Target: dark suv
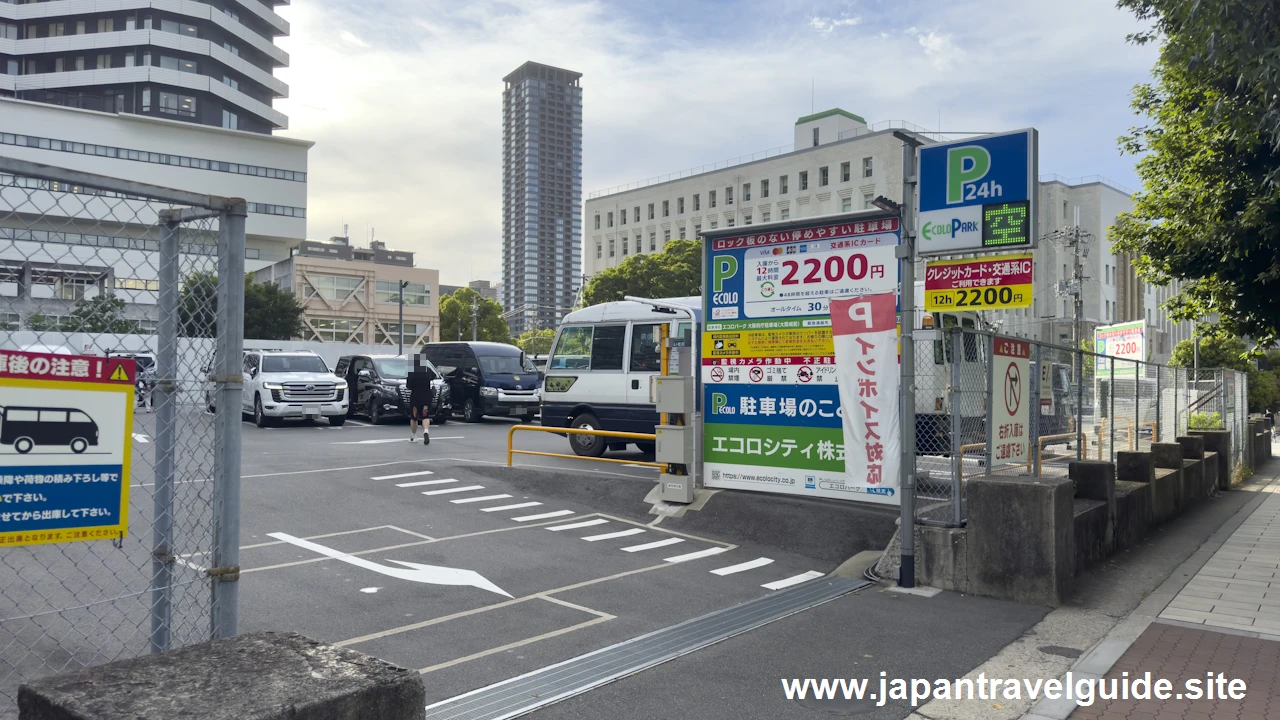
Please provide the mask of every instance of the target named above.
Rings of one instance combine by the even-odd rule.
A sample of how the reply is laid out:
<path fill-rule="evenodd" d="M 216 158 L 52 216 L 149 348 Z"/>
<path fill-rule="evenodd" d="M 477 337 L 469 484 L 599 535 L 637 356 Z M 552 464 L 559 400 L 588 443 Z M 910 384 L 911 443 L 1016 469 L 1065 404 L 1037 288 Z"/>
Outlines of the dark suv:
<path fill-rule="evenodd" d="M 541 398 L 541 375 L 519 348 L 509 344 L 489 342 L 444 342 L 426 344 L 421 351 L 441 372 L 449 386 L 454 409 L 461 411 L 467 422 L 479 422 L 486 414 L 516 417 L 527 423 L 531 422 L 540 410 Z"/>
<path fill-rule="evenodd" d="M 335 374 L 346 379 L 351 393 L 348 415 L 364 414 L 373 424 L 380 424 L 384 419 L 409 416 L 409 393 L 405 383 L 409 365 L 406 356 L 384 355 L 354 355 L 340 357 L 335 370 Z M 435 424 L 443 424 L 452 414 L 448 384 L 440 378 L 433 382 L 433 388 L 438 394 L 435 406 L 437 414 L 431 418 Z M 436 376 L 443 377 L 437 368 Z"/>

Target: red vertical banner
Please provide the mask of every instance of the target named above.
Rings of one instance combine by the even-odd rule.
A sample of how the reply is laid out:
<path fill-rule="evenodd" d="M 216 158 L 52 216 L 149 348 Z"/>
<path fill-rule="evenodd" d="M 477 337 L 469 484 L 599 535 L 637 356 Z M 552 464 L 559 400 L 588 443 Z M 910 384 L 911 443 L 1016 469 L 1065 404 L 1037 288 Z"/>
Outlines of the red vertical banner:
<path fill-rule="evenodd" d="M 900 430 L 900 371 L 898 357 L 896 293 L 882 293 L 845 299 L 831 299 L 830 307 L 845 443 L 846 489 L 865 494 L 868 500 L 889 504 L 899 504 Z"/>

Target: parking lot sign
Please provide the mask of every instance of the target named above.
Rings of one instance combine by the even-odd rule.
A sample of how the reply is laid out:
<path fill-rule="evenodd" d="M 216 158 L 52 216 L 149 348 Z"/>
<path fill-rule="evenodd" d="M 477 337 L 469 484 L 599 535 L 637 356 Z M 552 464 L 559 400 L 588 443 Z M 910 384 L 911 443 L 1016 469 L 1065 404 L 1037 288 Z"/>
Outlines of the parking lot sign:
<path fill-rule="evenodd" d="M 127 518 L 133 399 L 136 376 L 135 361 L 127 358 L 0 351 L 0 480 L 0 547 L 98 540 L 118 540 L 127 532 Z"/>
<path fill-rule="evenodd" d="M 1038 134 L 1034 128 L 926 146 L 919 148 L 919 229 L 918 254 L 923 256 L 1034 247 L 1036 243 L 1036 196 L 1038 164 Z"/>

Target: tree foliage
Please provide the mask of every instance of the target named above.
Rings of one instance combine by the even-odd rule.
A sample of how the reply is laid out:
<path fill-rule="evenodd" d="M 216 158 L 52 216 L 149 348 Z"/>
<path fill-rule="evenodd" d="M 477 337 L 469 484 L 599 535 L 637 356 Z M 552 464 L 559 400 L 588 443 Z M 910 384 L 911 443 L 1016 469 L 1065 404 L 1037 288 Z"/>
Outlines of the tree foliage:
<path fill-rule="evenodd" d="M 662 252 L 651 254 L 638 254 L 595 275 L 584 289 L 584 304 L 589 306 L 605 302 L 618 301 L 629 295 L 644 298 L 684 297 L 701 294 L 701 244 L 694 240 L 673 240 L 668 242 Z"/>
<path fill-rule="evenodd" d="M 1208 336 L 1201 339 L 1199 354 L 1199 367 L 1204 369 L 1215 368 L 1224 368 L 1243 371 L 1249 369 L 1250 365 L 1246 357 L 1247 349 L 1244 343 L 1236 337 Z M 1170 366 L 1190 368 L 1194 366 L 1195 347 L 1193 339 L 1179 341 L 1175 346 L 1169 362 Z"/>
<path fill-rule="evenodd" d="M 551 329 L 542 329 L 526 332 L 514 339 L 514 344 L 520 347 L 522 351 L 529 355 L 540 355 L 549 353 L 555 336 L 555 331 Z"/>
<path fill-rule="evenodd" d="M 26 317 L 24 324 L 26 329 L 34 332 L 50 331 L 58 329 L 58 324 L 55 319 L 49 317 L 39 312 L 33 312 Z"/>
<path fill-rule="evenodd" d="M 292 293 L 272 283 L 257 283 L 246 275 L 244 294 L 244 337 L 250 339 L 287 340 L 300 336 L 305 326 L 302 319 L 305 311 Z M 180 335 L 188 337 L 216 337 L 217 300 L 216 293 L 218 278 L 214 272 L 195 271 L 185 277 L 179 299 Z"/>
<path fill-rule="evenodd" d="M 1253 337 L 1264 347 L 1275 342 L 1280 324 L 1280 53 L 1280 4 L 1272 0 L 1119 0 L 1119 6 L 1152 23 L 1148 30 L 1129 37 L 1135 43 L 1162 42 L 1161 53 L 1153 72 L 1155 82 L 1135 87 L 1132 106 L 1149 121 L 1120 139 L 1123 152 L 1143 156 L 1136 167 L 1146 189 L 1136 197 L 1133 213 L 1122 215 L 1115 230 L 1119 250 L 1139 255 L 1136 265 L 1145 280 L 1158 286 L 1181 280 L 1182 291 L 1167 304 L 1172 318 L 1186 321 L 1217 313 L 1222 334 Z"/>
<path fill-rule="evenodd" d="M 460 288 L 453 293 L 442 297 L 439 304 L 440 314 L 440 339 L 444 341 L 461 339 L 467 341 L 472 340 L 473 310 L 474 303 L 477 329 L 476 340 L 506 343 L 510 342 L 510 331 L 506 321 L 502 317 L 502 307 L 497 301 L 485 298 L 471 288 Z"/>
<path fill-rule="evenodd" d="M 137 332 L 138 328 L 135 322 L 124 319 L 126 303 L 123 299 L 108 293 L 77 300 L 65 323 L 65 328 L 75 332 L 127 334 Z"/>

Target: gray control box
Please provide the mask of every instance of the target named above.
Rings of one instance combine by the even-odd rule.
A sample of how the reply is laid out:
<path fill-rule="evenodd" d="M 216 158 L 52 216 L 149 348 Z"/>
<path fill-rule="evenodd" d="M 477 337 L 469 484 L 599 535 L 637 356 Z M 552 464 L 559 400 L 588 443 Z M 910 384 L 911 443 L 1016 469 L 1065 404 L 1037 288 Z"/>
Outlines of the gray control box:
<path fill-rule="evenodd" d="M 666 425 L 657 425 L 655 429 L 656 442 L 655 455 L 656 462 L 692 465 L 694 461 L 694 433 L 692 428 L 686 426 Z"/>
<path fill-rule="evenodd" d="M 695 482 L 693 476 L 683 476 L 660 473 L 659 498 L 664 501 L 678 503 L 689 504 L 695 500 L 694 486 Z"/>
<path fill-rule="evenodd" d="M 694 395 L 694 378 L 687 376 L 653 376 L 653 383 L 651 394 L 657 412 L 672 414 L 688 414 L 694 412 L 696 406 Z"/>

